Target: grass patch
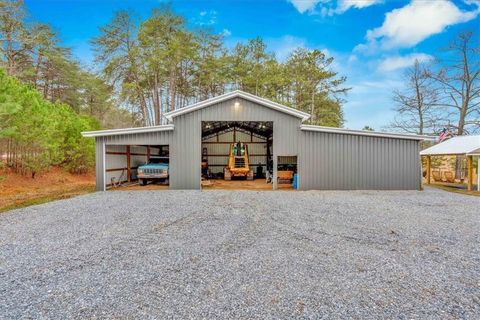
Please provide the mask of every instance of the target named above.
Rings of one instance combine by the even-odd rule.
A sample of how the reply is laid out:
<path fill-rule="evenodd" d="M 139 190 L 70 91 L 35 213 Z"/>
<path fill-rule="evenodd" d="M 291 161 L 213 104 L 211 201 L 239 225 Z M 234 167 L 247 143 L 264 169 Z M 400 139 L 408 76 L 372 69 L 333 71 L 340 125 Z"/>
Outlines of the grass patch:
<path fill-rule="evenodd" d="M 50 193 L 45 195 L 37 196 L 32 196 L 31 198 L 20 200 L 13 204 L 8 205 L 4 207 L 0 207 L 0 213 L 16 209 L 28 207 L 33 205 L 37 205 L 57 200 L 66 199 L 85 194 L 90 193 L 95 191 L 95 187 L 91 186 L 80 186 L 80 187 L 65 191 L 59 191 Z"/>

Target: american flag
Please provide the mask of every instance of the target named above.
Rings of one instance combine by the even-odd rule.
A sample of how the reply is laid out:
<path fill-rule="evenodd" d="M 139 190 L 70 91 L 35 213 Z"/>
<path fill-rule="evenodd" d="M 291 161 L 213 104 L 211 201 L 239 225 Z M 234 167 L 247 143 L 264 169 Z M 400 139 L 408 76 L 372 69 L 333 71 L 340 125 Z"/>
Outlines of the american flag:
<path fill-rule="evenodd" d="M 448 128 L 445 128 L 440 132 L 439 137 L 439 141 L 441 142 L 447 138 L 450 134 L 450 132 Z"/>

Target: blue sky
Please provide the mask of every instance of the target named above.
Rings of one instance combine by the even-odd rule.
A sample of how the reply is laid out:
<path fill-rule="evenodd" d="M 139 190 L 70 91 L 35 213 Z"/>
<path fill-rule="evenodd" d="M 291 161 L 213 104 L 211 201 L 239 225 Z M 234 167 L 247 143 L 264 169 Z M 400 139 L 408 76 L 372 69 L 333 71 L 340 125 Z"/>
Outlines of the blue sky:
<path fill-rule="evenodd" d="M 392 89 L 402 89 L 402 77 L 406 69 L 414 60 L 429 61 L 460 31 L 475 30 L 478 38 L 480 31 L 480 0 L 241 0 L 211 0 L 207 1 L 191 0 L 172 1 L 174 9 L 186 18 L 192 27 L 207 27 L 218 33 L 224 33 L 226 46 L 233 47 L 237 42 L 261 36 L 267 44 L 269 51 L 273 52 L 281 59 L 285 59 L 290 51 L 299 46 L 324 50 L 335 59 L 334 69 L 348 78 L 347 86 L 352 88 L 344 108 L 347 128 L 360 129 L 367 124 L 379 131 L 393 119 Z M 160 1 L 148 0 L 25 0 L 28 10 L 33 20 L 50 23 L 59 34 L 65 45 L 71 47 L 76 58 L 86 65 L 91 65 L 93 58 L 89 43 L 90 39 L 98 34 L 98 27 L 109 22 L 114 11 L 121 9 L 131 9 L 141 17 L 147 17 L 151 9 L 158 5 Z"/>

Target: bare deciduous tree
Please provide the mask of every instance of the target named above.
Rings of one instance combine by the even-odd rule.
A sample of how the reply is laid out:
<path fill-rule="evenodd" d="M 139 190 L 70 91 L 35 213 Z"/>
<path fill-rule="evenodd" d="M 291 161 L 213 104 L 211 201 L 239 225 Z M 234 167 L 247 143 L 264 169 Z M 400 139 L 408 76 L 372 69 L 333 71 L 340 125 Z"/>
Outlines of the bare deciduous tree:
<path fill-rule="evenodd" d="M 438 112 L 437 114 L 438 98 L 438 94 L 433 85 L 432 80 L 429 76 L 430 73 L 426 67 L 416 60 L 413 66 L 405 72 L 406 87 L 403 91 L 397 90 L 394 91 L 393 99 L 396 105 L 395 109 L 397 115 L 389 127 L 393 129 L 422 135 L 423 134 L 435 132 L 437 128 Z"/>
<path fill-rule="evenodd" d="M 461 33 L 448 47 L 444 59 L 437 59 L 441 67 L 438 73 L 430 73 L 429 75 L 438 85 L 440 95 L 440 103 L 446 110 L 443 121 L 450 126 L 455 129 L 457 135 L 462 135 L 474 132 L 480 130 L 480 48 L 478 42 L 478 37 L 474 36 L 473 32 Z"/>
<path fill-rule="evenodd" d="M 480 128 L 480 47 L 478 43 L 478 35 L 476 38 L 473 32 L 465 32 L 459 34 L 457 38 L 451 42 L 447 49 L 444 60 L 439 59 L 441 67 L 438 73 L 431 73 L 430 77 L 437 82 L 441 95 L 441 104 L 446 110 L 443 121 L 446 126 L 455 129 L 457 135 L 462 135 L 477 132 Z M 456 161 L 455 178 L 459 179 L 461 178 L 463 158 L 457 155 Z"/>

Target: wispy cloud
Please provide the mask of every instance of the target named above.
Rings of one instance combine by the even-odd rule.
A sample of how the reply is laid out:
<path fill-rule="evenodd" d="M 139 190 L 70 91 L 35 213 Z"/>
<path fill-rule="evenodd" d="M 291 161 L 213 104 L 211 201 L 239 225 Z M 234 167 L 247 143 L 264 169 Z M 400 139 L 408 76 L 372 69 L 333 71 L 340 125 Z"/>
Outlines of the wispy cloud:
<path fill-rule="evenodd" d="M 307 12 L 311 14 L 319 14 L 323 16 L 331 16 L 335 14 L 341 14 L 347 11 L 352 8 L 360 9 L 368 7 L 376 4 L 383 3 L 384 0 L 339 0 L 335 3 L 334 1 L 328 0 L 287 0 L 302 14 Z"/>
<path fill-rule="evenodd" d="M 232 35 L 232 32 L 228 29 L 224 28 L 221 33 L 223 36 L 223 37 L 227 37 Z"/>
<path fill-rule="evenodd" d="M 378 66 L 378 70 L 382 72 L 389 72 L 409 67 L 413 65 L 415 61 L 422 62 L 426 62 L 430 61 L 434 59 L 434 57 L 430 55 L 422 53 L 414 53 L 404 56 L 396 56 L 388 57 L 382 60 L 381 61 Z"/>
<path fill-rule="evenodd" d="M 202 26 L 207 26 L 216 24 L 217 20 L 217 12 L 214 10 L 207 11 L 205 10 L 200 12 L 199 11 L 198 17 L 194 18 L 193 21 L 196 24 Z"/>
<path fill-rule="evenodd" d="M 308 11 L 310 11 L 310 12 L 314 10 L 318 3 L 322 2 L 324 3 L 329 1 L 327 0 L 287 0 L 302 14 Z"/>
<path fill-rule="evenodd" d="M 410 4 L 387 13 L 382 26 L 368 31 L 366 37 L 368 43 L 357 45 L 356 51 L 371 52 L 379 49 L 386 50 L 397 48 L 406 48 L 414 46 L 429 37 L 435 34 L 441 33 L 446 27 L 460 23 L 469 21 L 477 17 L 480 13 L 480 9 L 477 1 L 471 3 L 477 7 L 471 11 L 464 11 L 459 8 L 449 0 L 437 0 L 433 1 L 413 0 Z"/>
<path fill-rule="evenodd" d="M 337 6 L 336 13 L 342 13 L 352 8 L 360 9 L 368 7 L 376 4 L 383 3 L 383 0 L 339 0 Z"/>

